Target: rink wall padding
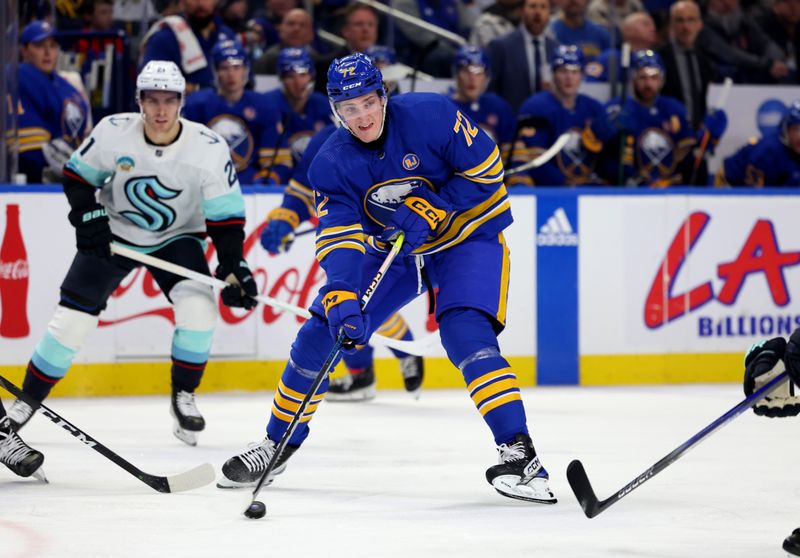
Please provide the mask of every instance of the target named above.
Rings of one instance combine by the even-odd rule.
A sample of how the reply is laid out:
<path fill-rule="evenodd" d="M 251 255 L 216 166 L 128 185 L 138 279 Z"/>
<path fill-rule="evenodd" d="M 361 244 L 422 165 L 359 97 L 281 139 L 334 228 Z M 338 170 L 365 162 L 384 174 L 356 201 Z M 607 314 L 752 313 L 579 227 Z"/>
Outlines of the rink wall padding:
<path fill-rule="evenodd" d="M 800 231 L 796 217 L 800 212 L 800 196 L 795 189 L 727 190 L 677 188 L 667 190 L 538 188 L 511 192 L 514 223 L 505 234 L 512 260 L 506 331 L 500 337 L 502 352 L 509 357 L 523 385 L 587 384 L 592 385 L 740 381 L 743 351 L 755 340 L 789 333 L 800 324 Z M 68 207 L 60 186 L 4 186 L 0 192 L 0 365 L 17 382 L 57 303 L 59 286 L 74 254 L 74 234 L 66 218 Z M 114 293 L 97 329 L 56 392 L 65 395 L 160 393 L 167 391 L 173 318 L 171 308 L 149 275 L 139 269 L 128 276 Z M 247 312 L 221 306 L 204 391 L 274 389 L 301 319 L 263 307 Z M 313 237 L 299 237 L 289 254 L 272 257 L 260 248 L 257 235 L 268 211 L 280 203 L 280 188 L 245 189 L 248 225 L 245 253 L 263 293 L 300 306 L 309 306 L 325 275 L 313 258 Z M 426 388 L 464 387 L 461 377 L 438 347 L 426 361 Z M 427 298 L 422 296 L 401 312 L 416 336 L 421 338 L 437 327 L 427 314 Z M 376 350 L 379 388 L 402 389 L 396 360 L 384 349 Z M 212 268 L 216 265 L 213 246 L 206 251 Z"/>

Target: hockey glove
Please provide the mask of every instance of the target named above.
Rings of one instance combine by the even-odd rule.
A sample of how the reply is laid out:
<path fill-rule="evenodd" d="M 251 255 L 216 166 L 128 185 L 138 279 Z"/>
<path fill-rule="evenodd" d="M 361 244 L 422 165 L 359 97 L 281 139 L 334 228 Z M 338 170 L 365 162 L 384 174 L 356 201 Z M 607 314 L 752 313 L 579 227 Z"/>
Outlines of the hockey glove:
<path fill-rule="evenodd" d="M 349 290 L 339 289 L 334 283 L 326 287 L 327 292 L 323 295 L 322 304 L 327 316 L 330 333 L 334 340 L 338 338 L 339 332 L 343 331 L 347 339 L 343 347 L 344 352 L 349 353 L 354 352 L 357 344 L 364 344 L 367 338 L 368 318 L 362 313 L 357 294 Z"/>
<path fill-rule="evenodd" d="M 784 354 L 786 350 L 786 342 L 781 336 L 755 344 L 749 349 L 745 359 L 744 393 L 749 396 L 785 370 L 784 360 Z M 791 381 L 780 386 L 769 395 L 756 403 L 753 409 L 757 415 L 773 418 L 780 417 L 796 416 L 800 411 L 800 398 L 795 397 Z"/>
<path fill-rule="evenodd" d="M 96 203 L 92 205 L 70 211 L 68 218 L 76 231 L 76 244 L 78 252 L 107 259 L 111 257 L 111 243 L 113 239 L 106 210 L 102 205 Z"/>
<path fill-rule="evenodd" d="M 294 240 L 294 230 L 299 224 L 299 217 L 296 212 L 282 207 L 278 207 L 270 212 L 268 216 L 268 221 L 261 234 L 260 239 L 262 247 L 272 255 L 276 255 L 282 252 L 288 252 Z"/>
<path fill-rule="evenodd" d="M 794 384 L 800 386 L 800 328 L 797 328 L 790 337 L 786 347 L 786 351 L 784 357 L 786 368 Z"/>
<path fill-rule="evenodd" d="M 246 261 L 243 259 L 239 260 L 225 260 L 218 265 L 215 275 L 218 278 L 231 284 L 221 291 L 221 297 L 224 304 L 230 307 L 237 307 L 249 310 L 255 307 L 258 303 L 253 297 L 257 296 L 258 292 L 257 286 L 253 278 L 252 273 Z"/>
<path fill-rule="evenodd" d="M 429 236 L 446 218 L 449 205 L 432 191 L 421 188 L 405 199 L 403 203 L 398 206 L 389 222 L 379 237 L 381 241 L 388 243 L 392 242 L 400 232 L 405 233 L 405 240 L 401 249 L 400 254 L 404 256 L 409 254 L 415 249 L 425 243 Z"/>
<path fill-rule="evenodd" d="M 63 175 L 63 167 L 71 156 L 74 150 L 63 138 L 57 138 L 52 140 L 48 143 L 43 145 L 42 150 L 43 155 L 47 164 L 47 174 L 51 181 L 59 181 Z"/>

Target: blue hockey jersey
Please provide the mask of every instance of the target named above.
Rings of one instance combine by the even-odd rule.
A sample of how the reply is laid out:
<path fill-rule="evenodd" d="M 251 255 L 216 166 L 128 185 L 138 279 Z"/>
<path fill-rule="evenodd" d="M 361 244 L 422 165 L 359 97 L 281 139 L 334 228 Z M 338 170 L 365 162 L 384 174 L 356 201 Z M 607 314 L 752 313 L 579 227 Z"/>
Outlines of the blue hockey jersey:
<path fill-rule="evenodd" d="M 43 146 L 54 139 L 61 138 L 73 147 L 79 146 L 87 132 L 89 106 L 81 94 L 68 82 L 56 73 L 47 75 L 31 64 L 23 63 L 18 67 L 19 102 L 16 108 L 19 134 L 19 172 L 26 174 L 30 182 L 41 182 L 42 170 L 48 166 L 42 151 Z"/>
<path fill-rule="evenodd" d="M 286 137 L 280 130 L 280 114 L 269 105 L 264 94 L 246 90 L 240 100 L 231 104 L 215 91 L 208 89 L 189 95 L 184 109 L 184 117 L 205 125 L 225 138 L 230 148 L 232 157 L 241 184 L 269 183 L 282 184 L 286 183 L 288 173 L 284 172 L 284 177 L 275 168 L 280 161 L 258 157 L 262 150 L 273 151 L 287 148 Z"/>
<path fill-rule="evenodd" d="M 781 140 L 779 134 L 773 134 L 754 142 L 750 143 L 742 147 L 733 155 L 725 159 L 718 172 L 715 181 L 716 186 L 744 186 L 760 188 L 774 186 L 800 186 L 800 156 L 789 149 Z"/>
<path fill-rule="evenodd" d="M 316 256 L 327 273 L 329 282 L 341 282 L 356 289 L 361 279 L 361 258 L 367 244 L 375 250 L 385 250 L 385 246 L 372 237 L 380 234 L 398 206 L 416 190 L 433 190 L 450 206 L 447 216 L 423 245 L 414 250 L 414 254 L 429 254 L 448 249 L 469 238 L 494 237 L 512 222 L 509 199 L 503 180 L 504 171 L 499 149 L 492 139 L 443 95 L 429 93 L 407 93 L 388 100 L 385 129 L 378 145 L 368 146 L 361 143 L 344 128 L 338 129 L 325 143 L 310 165 L 309 177 L 316 194 L 318 225 Z"/>
<path fill-rule="evenodd" d="M 488 134 L 498 145 L 504 157 L 509 152 L 515 131 L 516 121 L 514 110 L 507 101 L 498 95 L 489 92 L 483 94 L 475 103 L 459 102 L 451 95 L 451 99 L 458 108 Z"/>
<path fill-rule="evenodd" d="M 293 175 L 285 189 L 281 207 L 295 212 L 298 216 L 300 223 L 310 219 L 315 213 L 313 188 L 311 188 L 308 173 L 311 163 L 327 139 L 335 132 L 336 128 L 335 124 L 330 124 L 315 134 L 311 139 L 306 148 L 300 161 L 295 165 Z"/>
<path fill-rule="evenodd" d="M 538 186 L 552 186 L 597 184 L 601 182 L 594 172 L 597 155 L 589 150 L 584 143 L 585 132 L 594 120 L 605 117 L 603 106 L 598 101 L 584 94 L 578 94 L 574 108 L 570 109 L 565 108 L 554 94 L 548 91 L 536 94 L 528 98 L 521 106 L 519 112 L 519 120 L 522 125 L 518 138 L 524 144 L 524 149 L 515 149 L 513 159 L 514 164 L 522 164 L 536 157 L 552 145 L 561 134 L 570 133 L 570 140 L 555 157 L 543 165 L 524 174 L 515 175 L 513 182 Z"/>

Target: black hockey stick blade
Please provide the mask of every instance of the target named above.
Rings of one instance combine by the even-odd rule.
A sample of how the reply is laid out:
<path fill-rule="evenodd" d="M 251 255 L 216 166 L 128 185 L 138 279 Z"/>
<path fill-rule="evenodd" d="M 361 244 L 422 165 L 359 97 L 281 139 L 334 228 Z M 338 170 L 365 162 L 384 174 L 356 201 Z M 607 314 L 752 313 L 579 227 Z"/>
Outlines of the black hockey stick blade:
<path fill-rule="evenodd" d="M 73 424 L 48 407 L 33 400 L 15 385 L 0 375 L 0 385 L 13 395 L 34 407 L 39 406 L 39 412 L 54 423 L 68 432 L 85 445 L 93 449 L 132 475 L 158 492 L 165 493 L 177 492 L 190 490 L 204 486 L 214 481 L 215 473 L 212 464 L 206 463 L 187 471 L 173 475 L 165 476 L 152 475 L 142 471 Z"/>
<path fill-rule="evenodd" d="M 567 466 L 567 479 L 581 507 L 588 518 L 592 518 L 599 514 L 602 510 L 600 504 L 588 478 L 584 467 L 580 460 L 574 460 Z"/>

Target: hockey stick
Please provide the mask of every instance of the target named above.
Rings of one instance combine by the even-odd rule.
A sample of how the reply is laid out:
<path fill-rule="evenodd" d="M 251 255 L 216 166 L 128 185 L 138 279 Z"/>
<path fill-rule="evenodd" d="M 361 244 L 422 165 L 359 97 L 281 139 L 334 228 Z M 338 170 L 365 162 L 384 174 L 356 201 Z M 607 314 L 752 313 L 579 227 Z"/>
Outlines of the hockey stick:
<path fill-rule="evenodd" d="M 675 462 L 687 452 L 720 428 L 750 408 L 760 400 L 780 386 L 789 377 L 784 371 L 761 388 L 750 395 L 653 465 L 622 488 L 615 494 L 604 500 L 599 501 L 588 478 L 584 467 L 580 460 L 574 460 L 567 466 L 567 477 L 570 485 L 584 512 L 589 519 L 598 515 Z"/>
<path fill-rule="evenodd" d="M 111 243 L 111 252 L 146 265 L 172 273 L 179 276 L 194 280 L 212 287 L 225 288 L 230 284 L 222 280 L 129 248 L 116 243 Z M 423 356 L 429 353 L 438 343 L 438 336 L 435 332 L 419 340 L 405 341 L 392 338 L 377 334 L 371 336 L 370 341 L 414 356 Z M 304 318 L 309 319 L 312 315 L 307 309 L 287 303 L 282 302 L 265 295 L 257 295 L 252 297 L 259 302 Z"/>
<path fill-rule="evenodd" d="M 544 152 L 535 158 L 519 166 L 510 169 L 505 172 L 506 176 L 514 175 L 531 169 L 540 167 L 549 161 L 560 152 L 569 140 L 570 134 L 565 132 L 559 136 L 553 144 Z"/>
<path fill-rule="evenodd" d="M 215 478 L 215 471 L 211 464 L 205 463 L 188 471 L 168 476 L 158 476 L 145 473 L 76 426 L 46 406 L 34 400 L 0 374 L 0 385 L 9 392 L 29 405 L 33 408 L 38 407 L 42 415 L 61 427 L 85 445 L 93 449 L 135 477 L 155 490 L 162 493 L 171 493 L 196 489 L 211 483 Z"/>
<path fill-rule="evenodd" d="M 705 157 L 708 144 L 710 140 L 710 131 L 705 129 L 692 166 L 692 172 L 689 183 L 693 185 L 698 171 Z M 726 76 L 716 102 L 712 109 L 722 109 L 725 105 L 733 83 L 732 78 Z"/>
<path fill-rule="evenodd" d="M 252 500 L 248 508 L 244 513 L 249 518 L 261 518 L 266 511 L 263 503 L 255 501 L 258 495 L 270 473 L 276 465 L 289 440 L 293 434 L 311 400 L 316 394 L 319 387 L 330 372 L 345 342 L 346 338 L 343 326 L 331 350 L 305 396 L 294 414 L 288 427 L 285 431 L 252 494 Z M 404 233 L 401 232 L 395 239 L 391 249 L 381 265 L 361 299 L 361 308 L 362 312 L 366 309 L 371 299 L 393 261 L 399 253 L 404 241 Z"/>

